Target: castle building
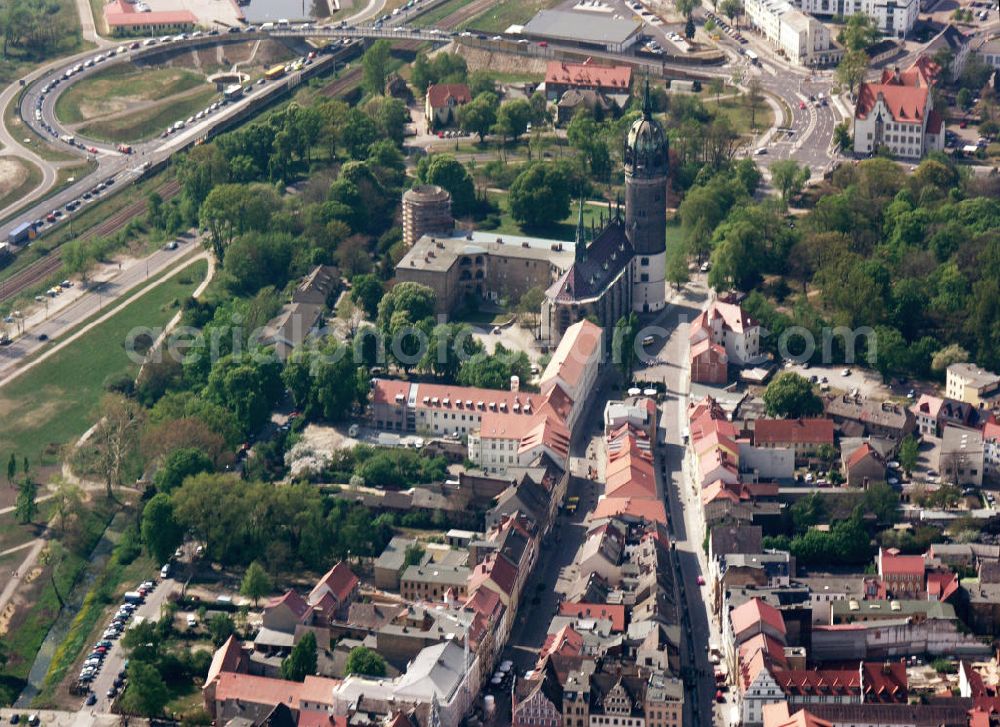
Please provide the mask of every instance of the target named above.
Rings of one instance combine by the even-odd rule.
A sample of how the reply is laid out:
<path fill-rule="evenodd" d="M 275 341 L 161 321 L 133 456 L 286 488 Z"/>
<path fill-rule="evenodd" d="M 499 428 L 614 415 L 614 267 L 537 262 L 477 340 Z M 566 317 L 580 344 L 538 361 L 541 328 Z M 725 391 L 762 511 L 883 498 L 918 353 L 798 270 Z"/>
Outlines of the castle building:
<path fill-rule="evenodd" d="M 454 229 L 454 222 L 451 209 L 451 196 L 447 191 L 436 185 L 417 185 L 404 193 L 402 201 L 403 241 L 406 248 L 411 248 L 423 235 L 431 233 L 448 234 Z"/>
<path fill-rule="evenodd" d="M 647 82 L 642 116 L 631 126 L 624 143 L 625 203 L 612 210 L 588 243 L 581 203 L 575 243 L 479 232 L 434 234 L 411 228 L 412 244 L 396 268 L 396 281 L 415 281 L 433 288 L 437 295 L 437 312 L 447 314 L 464 304 L 471 295 L 495 301 L 512 301 L 536 286 L 545 290 L 538 336 L 553 347 L 573 324 L 590 317 L 609 331 L 620 318 L 631 312 L 650 313 L 664 309 L 666 293 L 666 205 L 668 174 L 668 141 L 662 125 L 653 117 Z"/>

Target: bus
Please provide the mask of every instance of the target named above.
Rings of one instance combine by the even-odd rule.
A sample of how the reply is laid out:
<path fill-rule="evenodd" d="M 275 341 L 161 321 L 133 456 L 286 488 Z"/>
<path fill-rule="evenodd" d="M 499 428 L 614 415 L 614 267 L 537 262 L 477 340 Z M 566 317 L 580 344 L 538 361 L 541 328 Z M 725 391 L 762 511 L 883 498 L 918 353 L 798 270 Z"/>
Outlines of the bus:
<path fill-rule="evenodd" d="M 280 78 L 284 75 L 286 71 L 285 67 L 282 63 L 281 65 L 276 65 L 266 70 L 265 75 L 266 80 L 274 80 Z"/>
<path fill-rule="evenodd" d="M 752 64 L 757 65 L 759 62 L 759 58 L 757 54 L 753 51 L 747 48 L 744 53 L 747 58 L 749 59 Z"/>
<path fill-rule="evenodd" d="M 244 92 L 243 86 L 237 83 L 227 86 L 224 90 L 224 99 L 228 102 L 234 101 L 242 97 Z"/>

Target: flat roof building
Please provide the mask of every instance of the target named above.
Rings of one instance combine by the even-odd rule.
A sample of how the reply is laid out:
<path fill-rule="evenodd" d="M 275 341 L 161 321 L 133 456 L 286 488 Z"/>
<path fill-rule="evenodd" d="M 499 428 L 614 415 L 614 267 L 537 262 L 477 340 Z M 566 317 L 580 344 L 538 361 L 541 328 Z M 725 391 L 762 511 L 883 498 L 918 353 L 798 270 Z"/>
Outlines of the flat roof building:
<path fill-rule="evenodd" d="M 980 406 L 985 399 L 994 397 L 1000 388 L 1000 375 L 984 370 L 971 363 L 954 363 L 947 367 L 946 386 L 946 394 L 948 398 L 968 403 L 974 406 Z"/>
<path fill-rule="evenodd" d="M 611 52 L 621 52 L 636 44 L 643 25 L 632 20 L 594 15 L 576 12 L 556 10 L 540 10 L 523 28 L 523 36 L 540 40 L 546 40 L 585 47 L 597 48 Z"/>

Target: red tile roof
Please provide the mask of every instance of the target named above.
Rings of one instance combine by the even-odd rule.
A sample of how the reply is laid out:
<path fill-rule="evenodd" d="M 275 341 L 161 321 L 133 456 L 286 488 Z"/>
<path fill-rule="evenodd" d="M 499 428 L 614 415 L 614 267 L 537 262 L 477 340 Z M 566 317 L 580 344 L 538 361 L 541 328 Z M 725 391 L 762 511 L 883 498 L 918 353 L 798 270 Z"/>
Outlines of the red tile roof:
<path fill-rule="evenodd" d="M 884 576 L 897 575 L 923 575 L 925 571 L 925 562 L 923 556 L 917 555 L 900 555 L 892 553 L 886 550 L 880 550 L 879 567 L 880 575 Z"/>
<path fill-rule="evenodd" d="M 795 696 L 803 696 L 820 695 L 831 696 L 838 695 L 845 696 L 859 694 L 861 690 L 861 676 L 859 671 L 855 669 L 830 669 L 818 670 L 800 669 L 784 670 L 774 669 L 772 674 L 786 695 Z"/>
<path fill-rule="evenodd" d="M 739 634 L 749 630 L 757 625 L 766 625 L 782 636 L 787 633 L 782 614 L 778 609 L 759 598 L 754 598 L 731 610 L 730 615 L 734 634 Z"/>
<path fill-rule="evenodd" d="M 295 590 L 289 590 L 284 595 L 270 599 L 265 606 L 265 610 L 273 609 L 284 605 L 299 619 L 308 611 L 310 607 L 302 597 Z"/>
<path fill-rule="evenodd" d="M 499 556 L 494 553 L 476 567 L 470 576 L 470 588 L 475 588 L 483 584 L 492 583 L 506 596 L 513 597 L 517 576 L 517 568 L 505 557 Z"/>
<path fill-rule="evenodd" d="M 214 653 L 205 681 L 206 685 L 210 684 L 213 680 L 221 674 L 229 672 L 236 672 L 239 668 L 242 655 L 242 647 L 240 642 L 234 635 L 230 635 L 226 642 Z"/>
<path fill-rule="evenodd" d="M 570 624 L 566 624 L 556 633 L 548 635 L 539 653 L 540 663 L 546 657 L 554 655 L 569 656 L 580 656 L 583 651 L 583 638 Z"/>
<path fill-rule="evenodd" d="M 300 710 L 298 718 L 297 727 L 348 727 L 348 718 L 345 716 L 335 716 L 325 711 L 307 710 Z"/>
<path fill-rule="evenodd" d="M 341 605 L 349 599 L 352 592 L 358 585 L 359 581 L 347 564 L 341 561 L 334 565 L 320 580 L 314 588 L 308 599 L 310 603 L 315 603 L 320 601 L 328 590 Z"/>
<path fill-rule="evenodd" d="M 571 616 L 579 618 L 591 618 L 611 621 L 612 632 L 625 632 L 625 606 L 594 603 L 573 603 L 563 601 L 559 606 L 559 614 L 563 616 Z"/>
<path fill-rule="evenodd" d="M 847 468 L 850 469 L 856 466 L 866 458 L 871 455 L 877 456 L 874 449 L 866 442 L 860 446 L 848 457 L 847 464 Z"/>
<path fill-rule="evenodd" d="M 456 104 L 463 104 L 468 103 L 472 100 L 470 91 L 467 85 L 459 83 L 457 84 L 433 84 L 427 88 L 427 100 L 432 108 L 440 108 L 448 105 L 451 98 Z"/>
<path fill-rule="evenodd" d="M 545 83 L 553 84 L 624 91 L 628 90 L 631 84 L 632 69 L 628 66 L 604 66 L 590 63 L 589 60 L 582 64 L 573 64 L 556 61 L 549 61 L 546 72 Z"/>
<path fill-rule="evenodd" d="M 599 500 L 592 514 L 590 519 L 599 519 L 620 516 L 629 516 L 663 524 L 667 523 L 666 511 L 663 502 L 648 498 L 624 497 L 620 498 L 612 497 L 604 497 Z"/>
<path fill-rule="evenodd" d="M 757 419 L 754 425 L 754 444 L 793 444 L 833 444 L 834 429 L 832 420 L 820 418 L 812 419 Z"/>
<path fill-rule="evenodd" d="M 264 704 L 273 706 L 284 704 L 297 710 L 301 699 L 332 705 L 334 688 L 340 684 L 340 680 L 317 677 L 307 677 L 307 682 L 301 683 L 246 674 L 223 672 L 218 677 L 215 697 L 217 701 L 238 700 L 254 704 Z"/>
<path fill-rule="evenodd" d="M 560 379 L 573 389 L 578 386 L 587 364 L 595 354 L 599 355 L 603 336 L 603 329 L 589 320 L 584 320 L 572 325 L 566 330 L 543 373 L 541 379 L 541 390 L 546 391 L 556 380 Z"/>
<path fill-rule="evenodd" d="M 881 663 L 866 662 L 861 665 L 862 677 L 865 696 L 865 702 L 905 702 L 907 697 L 908 680 L 905 662 L 900 661 Z"/>

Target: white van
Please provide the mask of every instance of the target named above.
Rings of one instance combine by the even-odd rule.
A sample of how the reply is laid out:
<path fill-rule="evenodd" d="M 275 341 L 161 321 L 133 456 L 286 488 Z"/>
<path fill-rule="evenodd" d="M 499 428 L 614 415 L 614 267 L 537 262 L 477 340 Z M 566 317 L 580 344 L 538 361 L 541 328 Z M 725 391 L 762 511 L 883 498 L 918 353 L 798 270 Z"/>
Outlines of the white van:
<path fill-rule="evenodd" d="M 171 569 L 170 563 L 165 563 L 160 570 L 160 577 L 163 579 L 169 578 Z"/>

